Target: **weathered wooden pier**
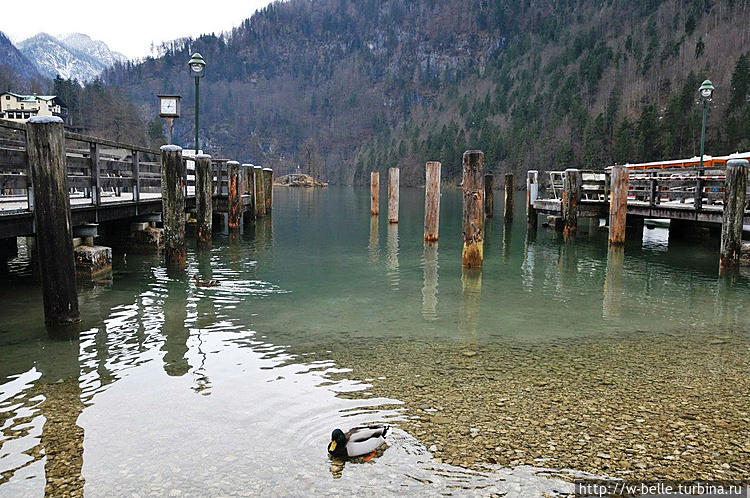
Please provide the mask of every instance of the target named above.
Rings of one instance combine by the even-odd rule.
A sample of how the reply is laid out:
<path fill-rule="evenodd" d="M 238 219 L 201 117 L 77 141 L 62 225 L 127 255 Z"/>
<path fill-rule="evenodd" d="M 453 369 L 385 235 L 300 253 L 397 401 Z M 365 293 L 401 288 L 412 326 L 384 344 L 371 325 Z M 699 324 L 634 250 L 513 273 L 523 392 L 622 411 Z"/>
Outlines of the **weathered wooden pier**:
<path fill-rule="evenodd" d="M 186 218 L 193 213 L 197 219 L 195 232 L 199 247 L 210 245 L 212 225 L 223 225 L 225 215 L 229 231 L 240 230 L 240 221 L 251 222 L 258 216 L 271 215 L 273 171 L 201 154 L 194 157 L 191 152 L 172 145 L 154 149 L 65 132 L 61 121 L 53 119 L 33 119 L 24 125 L 5 121 L 0 124 L 6 138 L 0 139 L 0 265 L 17 254 L 17 237 L 34 237 L 40 263 L 45 309 L 45 323 L 52 326 L 71 324 L 79 321 L 75 276 L 97 276 L 111 268 L 111 249 L 93 246 L 93 240 L 105 226 L 117 225 L 131 229 L 128 251 L 164 251 L 168 267 L 185 268 Z"/>
<path fill-rule="evenodd" d="M 666 167 L 658 164 L 616 166 L 603 171 L 583 171 L 575 169 L 548 172 L 547 188 L 540 191 L 537 171 L 529 171 L 527 182 L 527 211 L 530 228 L 536 226 L 538 215 L 546 215 L 550 223 L 562 229 L 566 238 L 575 237 L 578 220 L 582 218 L 608 219 L 609 244 L 617 245 L 625 243 L 626 227 L 632 227 L 635 235 L 641 234 L 645 219 L 670 219 L 670 229 L 680 236 L 688 237 L 698 229 L 709 227 L 721 232 L 720 271 L 731 270 L 739 264 L 743 224 L 750 224 L 750 194 L 748 190 L 748 171 L 750 154 L 738 154 L 727 157 L 723 167 L 704 168 L 692 167 Z"/>

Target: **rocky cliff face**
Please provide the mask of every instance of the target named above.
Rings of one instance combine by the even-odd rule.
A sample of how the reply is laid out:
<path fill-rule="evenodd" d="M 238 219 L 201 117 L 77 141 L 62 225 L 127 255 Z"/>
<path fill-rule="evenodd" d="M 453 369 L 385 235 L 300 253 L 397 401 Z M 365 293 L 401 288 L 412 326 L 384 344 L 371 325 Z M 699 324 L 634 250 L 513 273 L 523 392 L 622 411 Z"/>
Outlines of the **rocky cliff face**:
<path fill-rule="evenodd" d="M 33 63 L 21 53 L 4 33 L 0 32 L 0 66 L 5 66 L 9 68 L 18 75 L 25 79 L 29 79 L 40 75 Z"/>

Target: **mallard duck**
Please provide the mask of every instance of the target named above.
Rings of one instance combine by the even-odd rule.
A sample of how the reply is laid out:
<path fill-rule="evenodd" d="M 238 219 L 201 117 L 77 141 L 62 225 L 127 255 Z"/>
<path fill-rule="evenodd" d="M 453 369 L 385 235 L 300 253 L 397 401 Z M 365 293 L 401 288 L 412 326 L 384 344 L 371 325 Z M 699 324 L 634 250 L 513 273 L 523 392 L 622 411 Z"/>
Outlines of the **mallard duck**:
<path fill-rule="evenodd" d="M 390 427 L 385 425 L 373 425 L 353 428 L 345 433 L 339 429 L 335 429 L 332 433 L 331 442 L 328 448 L 328 453 L 335 457 L 342 458 L 348 457 L 352 458 L 366 455 L 372 453 L 385 442 L 385 436 Z"/>
<path fill-rule="evenodd" d="M 220 285 L 220 282 L 217 280 L 213 280 L 203 281 L 199 280 L 198 275 L 193 275 L 192 279 L 197 287 L 215 287 Z"/>

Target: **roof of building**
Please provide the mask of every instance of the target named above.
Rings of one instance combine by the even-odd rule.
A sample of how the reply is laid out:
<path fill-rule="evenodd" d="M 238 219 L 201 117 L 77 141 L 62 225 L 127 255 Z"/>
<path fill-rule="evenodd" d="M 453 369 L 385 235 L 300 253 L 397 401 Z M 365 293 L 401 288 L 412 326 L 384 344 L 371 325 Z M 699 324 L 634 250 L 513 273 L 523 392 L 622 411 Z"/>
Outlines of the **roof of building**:
<path fill-rule="evenodd" d="M 54 100 L 56 96 L 52 95 L 53 96 L 45 95 L 26 95 L 16 94 L 12 92 L 4 92 L 0 94 L 0 96 L 5 95 L 10 95 L 16 97 L 19 101 L 28 102 L 34 102 L 38 99 L 48 101 Z"/>

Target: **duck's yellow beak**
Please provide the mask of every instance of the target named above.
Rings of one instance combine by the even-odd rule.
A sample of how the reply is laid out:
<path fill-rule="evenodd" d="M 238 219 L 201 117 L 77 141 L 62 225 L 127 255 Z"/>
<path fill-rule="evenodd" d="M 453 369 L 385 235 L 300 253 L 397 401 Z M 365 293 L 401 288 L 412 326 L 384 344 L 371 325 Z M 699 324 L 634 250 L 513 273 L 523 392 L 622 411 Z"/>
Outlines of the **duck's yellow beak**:
<path fill-rule="evenodd" d="M 328 451 L 332 453 L 333 452 L 335 451 L 337 445 L 336 441 L 331 441 L 330 445 L 329 446 Z"/>

